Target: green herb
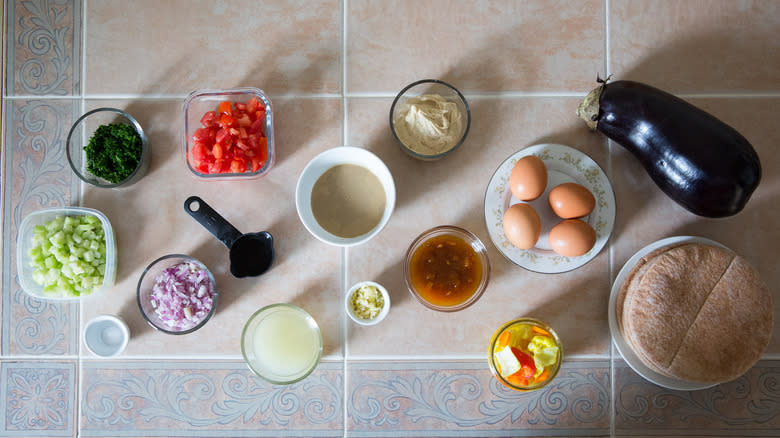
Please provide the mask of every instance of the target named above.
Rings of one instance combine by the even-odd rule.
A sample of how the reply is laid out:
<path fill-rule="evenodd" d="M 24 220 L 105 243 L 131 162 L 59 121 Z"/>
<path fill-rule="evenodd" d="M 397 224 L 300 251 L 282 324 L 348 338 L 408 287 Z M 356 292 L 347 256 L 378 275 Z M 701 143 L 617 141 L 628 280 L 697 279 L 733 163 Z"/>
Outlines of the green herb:
<path fill-rule="evenodd" d="M 133 126 L 124 124 L 115 123 L 106 125 L 101 125 L 95 132 L 85 148 L 87 161 L 87 170 L 95 176 L 116 184 L 127 178 L 137 167 L 141 157 L 142 147 L 142 141 L 140 136 Z"/>

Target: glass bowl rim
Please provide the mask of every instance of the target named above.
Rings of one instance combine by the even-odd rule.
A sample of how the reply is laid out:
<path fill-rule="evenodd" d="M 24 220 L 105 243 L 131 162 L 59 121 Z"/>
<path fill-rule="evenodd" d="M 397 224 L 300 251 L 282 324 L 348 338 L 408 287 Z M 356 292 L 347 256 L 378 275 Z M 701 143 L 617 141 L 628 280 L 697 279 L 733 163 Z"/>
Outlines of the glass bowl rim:
<path fill-rule="evenodd" d="M 72 125 L 68 133 L 66 140 L 66 154 L 69 165 L 74 174 L 82 181 L 96 187 L 103 188 L 114 188 L 119 187 L 132 180 L 142 167 L 147 154 L 149 153 L 148 148 L 148 139 L 140 123 L 130 114 L 120 109 L 111 107 L 100 107 L 91 110 L 80 116 Z M 138 163 L 132 173 L 118 183 L 99 184 L 89 180 L 77 169 L 73 162 L 71 152 L 72 136 L 79 125 L 90 116 L 100 112 L 114 112 L 127 119 L 139 135 L 142 141 L 141 156 Z"/>
<path fill-rule="evenodd" d="M 465 141 L 470 130 L 471 118 L 471 113 L 470 106 L 464 95 L 454 86 L 444 81 L 437 79 L 423 79 L 414 82 L 404 87 L 395 97 L 391 105 L 389 115 L 390 128 L 394 138 L 404 151 L 414 157 L 426 161 L 433 161 L 442 158 L 458 149 Z M 451 148 L 438 154 L 430 155 L 421 154 L 411 150 L 399 139 L 396 133 L 393 116 L 396 105 L 406 92 L 416 86 L 427 83 L 442 85 L 454 91 L 465 107 L 466 111 L 466 127 L 459 141 Z"/>
<path fill-rule="evenodd" d="M 563 345 L 556 331 L 547 323 L 539 319 L 532 317 L 521 317 L 506 322 L 492 333 L 488 350 L 488 364 L 491 372 L 497 380 L 510 389 L 523 392 L 531 391 L 543 388 L 549 384 L 557 375 L 562 367 L 564 350 Z M 495 367 L 493 350 L 500 334 L 508 328 L 514 325 L 523 323 L 528 323 L 536 325 L 549 332 L 556 343 L 559 350 L 555 368 L 548 379 L 536 385 L 527 387 L 519 387 L 507 381 L 498 371 Z"/>
<path fill-rule="evenodd" d="M 302 308 L 293 304 L 285 303 L 276 303 L 264 306 L 254 312 L 247 320 L 243 327 L 241 337 L 241 352 L 245 363 L 254 374 L 270 383 L 280 385 L 289 385 L 301 381 L 310 375 L 317 367 L 321 360 L 324 346 L 321 328 L 312 315 Z M 262 313 L 278 307 L 284 307 L 302 313 L 306 318 L 311 321 L 316 329 L 317 336 L 319 341 L 319 347 L 315 358 L 312 362 L 310 368 L 302 375 L 289 381 L 275 380 L 264 375 L 254 368 L 248 360 L 244 341 L 250 324 L 253 321 Z"/>
<path fill-rule="evenodd" d="M 489 282 L 491 269 L 487 248 L 477 235 L 470 231 L 461 227 L 453 225 L 441 225 L 428 229 L 415 238 L 408 248 L 404 260 L 404 281 L 407 288 L 411 295 L 423 305 L 429 309 L 443 312 L 453 312 L 462 310 L 469 307 L 479 300 L 487 288 Z M 420 296 L 412 286 L 409 272 L 410 268 L 411 259 L 416 249 L 425 241 L 435 235 L 440 235 L 445 234 L 454 235 L 461 238 L 469 244 L 483 263 L 483 270 L 479 285 L 473 294 L 463 302 L 453 306 L 441 306 L 430 303 Z M 475 243 L 479 245 L 479 248 L 474 248 Z"/>
<path fill-rule="evenodd" d="M 136 289 L 136 293 L 137 303 L 141 314 L 147 323 L 155 329 L 166 334 L 177 335 L 183 335 L 191 333 L 204 326 L 211 318 L 214 314 L 216 310 L 219 295 L 216 282 L 212 273 L 205 264 L 196 258 L 185 254 L 167 254 L 156 259 L 147 266 L 139 278 Z M 195 263 L 206 272 L 212 284 L 213 293 L 212 306 L 209 312 L 201 322 L 187 330 L 179 331 L 169 330 L 154 323 L 146 313 L 143 308 L 141 301 L 141 285 L 144 279 L 151 269 L 158 263 L 173 258 L 182 258 Z"/>

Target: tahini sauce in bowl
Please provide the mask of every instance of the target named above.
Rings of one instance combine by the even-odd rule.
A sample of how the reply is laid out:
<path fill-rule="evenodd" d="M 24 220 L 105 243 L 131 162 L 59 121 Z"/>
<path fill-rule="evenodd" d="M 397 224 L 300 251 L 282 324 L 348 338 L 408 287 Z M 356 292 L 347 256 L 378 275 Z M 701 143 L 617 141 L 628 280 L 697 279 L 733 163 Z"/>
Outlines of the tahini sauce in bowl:
<path fill-rule="evenodd" d="M 343 146 L 330 149 L 318 155 L 307 164 L 300 176 L 296 188 L 296 206 L 299 217 L 304 225 L 311 234 L 323 242 L 338 246 L 353 246 L 366 242 L 381 231 L 387 223 L 394 208 L 396 195 L 393 179 L 387 166 L 373 153 L 363 148 Z"/>

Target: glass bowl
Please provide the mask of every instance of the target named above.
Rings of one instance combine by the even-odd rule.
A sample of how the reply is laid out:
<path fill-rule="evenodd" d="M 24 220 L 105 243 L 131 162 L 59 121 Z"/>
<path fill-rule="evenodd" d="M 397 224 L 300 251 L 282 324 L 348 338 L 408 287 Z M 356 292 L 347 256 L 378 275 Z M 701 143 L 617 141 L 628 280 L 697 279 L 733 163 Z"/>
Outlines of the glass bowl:
<path fill-rule="evenodd" d="M 159 258 L 151 263 L 144 271 L 139 280 L 137 288 L 137 302 L 144 319 L 154 328 L 164 333 L 175 335 L 182 335 L 194 332 L 205 325 L 215 312 L 217 304 L 218 293 L 215 280 L 212 274 L 204 264 L 192 257 L 180 254 L 171 254 Z M 211 306 L 199 320 L 189 321 L 179 327 L 175 327 L 164 320 L 156 310 L 157 305 L 153 298 L 153 290 L 158 278 L 162 276 L 166 270 L 182 263 L 188 263 L 205 273 L 207 283 L 201 282 L 197 284 L 207 286 L 209 282 L 212 294 L 211 301 Z M 200 290 L 193 290 L 192 294 L 197 294 Z M 204 300 L 206 307 L 209 300 Z"/>
<path fill-rule="evenodd" d="M 563 354 L 563 350 L 561 342 L 555 331 L 547 324 L 534 318 L 524 317 L 507 322 L 492 334 L 489 342 L 488 355 L 488 361 L 490 370 L 494 377 L 501 383 L 512 390 L 521 391 L 531 391 L 540 389 L 546 386 L 555 378 L 559 371 L 562 363 Z M 523 385 L 513 382 L 506 378 L 499 372 L 494 355 L 497 345 L 500 341 L 501 335 L 505 332 L 531 326 L 534 335 L 540 334 L 551 339 L 554 344 L 558 349 L 557 358 L 548 370 L 548 377 L 544 380 L 535 384 L 529 385 Z"/>
<path fill-rule="evenodd" d="M 129 186 L 141 179 L 148 169 L 151 157 L 151 152 L 148 140 L 139 122 L 129 114 L 119 109 L 113 108 L 97 108 L 84 114 L 72 125 L 67 138 L 66 151 L 69 164 L 74 173 L 83 181 L 94 186 L 102 188 L 116 188 Z M 134 170 L 123 180 L 113 182 L 93 174 L 88 169 L 88 158 L 85 149 L 100 125 L 121 124 L 132 126 L 141 138 L 141 156 Z"/>
<path fill-rule="evenodd" d="M 490 275 L 490 265 L 487 251 L 484 245 L 476 235 L 460 227 L 446 225 L 433 228 L 424 232 L 413 241 L 407 251 L 404 262 L 404 277 L 406 285 L 411 294 L 421 303 L 429 309 L 446 312 L 452 312 L 464 309 L 475 303 L 483 294 L 487 286 Z M 415 256 L 419 249 L 423 249 L 432 243 L 456 246 L 459 240 L 464 242 L 468 250 L 473 251 L 473 255 L 468 260 L 458 255 L 456 259 L 452 254 L 435 254 L 446 265 L 453 263 L 463 263 L 465 267 L 473 266 L 474 258 L 480 263 L 481 270 L 474 273 L 479 277 L 476 281 L 476 286 L 469 295 L 468 290 L 459 297 L 451 298 L 452 286 L 446 291 L 446 297 L 439 296 L 440 301 L 434 303 L 432 293 L 419 288 L 415 281 L 415 273 L 419 270 L 415 261 Z M 456 238 L 449 241 L 439 239 L 447 236 Z M 463 275 L 458 274 L 461 280 Z"/>
<path fill-rule="evenodd" d="M 60 207 L 43 209 L 31 213 L 24 218 L 19 227 L 16 258 L 19 284 L 25 292 L 34 297 L 47 300 L 58 301 L 73 301 L 88 297 L 95 296 L 113 287 L 115 280 L 117 268 L 117 255 L 115 235 L 108 219 L 104 214 L 94 209 L 81 207 Z M 70 217 L 77 216 L 93 216 L 98 218 L 102 226 L 105 242 L 105 250 L 106 258 L 102 284 L 89 295 L 76 297 L 63 294 L 55 294 L 44 292 L 44 287 L 33 280 L 37 268 L 33 267 L 30 252 L 34 245 L 34 231 L 36 226 L 44 226 L 56 218 L 64 216 Z"/>
<path fill-rule="evenodd" d="M 274 115 L 271 102 L 261 89 L 247 87 L 230 89 L 203 89 L 192 92 L 185 100 L 183 104 L 183 137 L 182 141 L 185 165 L 196 177 L 208 180 L 234 180 L 257 179 L 268 173 L 275 163 L 275 148 L 273 119 Z M 193 157 L 194 136 L 196 131 L 204 126 L 201 121 L 205 114 L 211 111 L 217 111 L 219 103 L 227 101 L 233 104 L 239 103 L 243 104 L 249 101 L 254 96 L 265 108 L 265 119 L 260 128 L 266 139 L 265 157 L 260 157 L 258 164 L 259 168 L 252 172 L 251 161 L 247 161 L 247 170 L 243 172 L 208 173 L 198 170 Z M 248 156 L 246 160 L 252 160 Z"/>
<path fill-rule="evenodd" d="M 412 157 L 426 161 L 432 161 L 440 159 L 450 154 L 461 146 L 465 140 L 470 128 L 471 116 L 469 106 L 464 96 L 453 86 L 440 80 L 426 79 L 412 83 L 401 90 L 392 103 L 389 116 L 391 130 L 394 137 L 398 142 L 402 150 Z M 404 115 L 409 112 L 410 99 L 417 98 L 424 95 L 438 95 L 448 102 L 454 103 L 460 114 L 460 129 L 453 133 L 453 138 L 449 141 L 444 141 L 438 145 L 416 146 L 410 143 L 410 137 L 414 136 L 414 130 L 407 130 Z"/>
<path fill-rule="evenodd" d="M 255 312 L 246 323 L 242 332 L 241 341 L 242 354 L 249 368 L 257 375 L 270 383 L 283 385 L 295 383 L 305 378 L 315 369 L 321 358 L 323 342 L 320 330 L 315 320 L 303 309 L 293 305 L 281 303 L 264 307 Z"/>
<path fill-rule="evenodd" d="M 391 302 L 390 301 L 389 294 L 384 286 L 372 281 L 362 281 L 352 286 L 345 295 L 345 309 L 349 317 L 357 324 L 366 326 L 375 325 L 382 321 L 386 317 L 389 312 Z M 381 295 L 383 300 L 383 305 L 378 314 L 373 318 L 365 318 L 361 316 L 356 312 L 352 303 L 353 296 L 356 294 L 358 290 L 365 286 L 371 286 L 377 289 Z"/>

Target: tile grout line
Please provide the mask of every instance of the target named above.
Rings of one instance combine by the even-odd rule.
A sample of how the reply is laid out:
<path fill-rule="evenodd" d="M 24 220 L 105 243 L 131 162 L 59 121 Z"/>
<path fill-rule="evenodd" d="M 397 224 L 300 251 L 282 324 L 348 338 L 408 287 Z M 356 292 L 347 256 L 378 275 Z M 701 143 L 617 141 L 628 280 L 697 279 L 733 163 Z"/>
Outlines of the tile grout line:
<path fill-rule="evenodd" d="M 615 352 L 614 345 L 610 335 L 609 340 L 609 355 L 610 401 L 609 405 L 610 409 L 609 420 L 609 437 L 616 437 L 616 429 L 615 409 L 616 405 L 615 398 L 616 388 L 615 383 Z M 611 61 L 610 28 L 610 0 L 603 0 L 604 28 L 604 66 L 606 78 L 611 75 Z M 608 254 L 608 274 L 610 290 L 613 282 L 614 266 L 615 259 L 614 254 L 614 239 L 609 243 Z M 607 138 L 607 171 L 610 178 L 613 178 L 613 145 L 611 140 Z M 616 215 L 615 222 L 618 219 Z"/>
<path fill-rule="evenodd" d="M 85 112 L 86 106 L 85 98 L 86 94 L 86 65 L 87 59 L 86 55 L 87 35 L 87 4 L 88 0 L 81 0 L 81 24 L 80 29 L 81 35 L 81 53 L 80 60 L 81 64 L 80 91 L 80 112 L 79 117 Z M 78 354 L 77 367 L 78 384 L 76 390 L 76 420 L 75 429 L 77 437 L 82 435 L 81 424 L 82 406 L 81 399 L 83 392 L 84 371 L 80 340 L 81 326 L 81 320 L 83 313 L 83 304 L 80 300 L 78 320 L 77 350 Z M 83 185 L 77 181 L 79 205 L 83 204 Z"/>
<path fill-rule="evenodd" d="M 341 0 L 342 13 L 341 20 L 341 37 L 342 41 L 341 54 L 341 87 L 342 119 L 342 145 L 346 145 L 348 140 L 348 117 L 347 86 L 347 46 L 348 0 Z M 342 330 L 343 372 L 343 396 L 342 407 L 343 411 L 342 422 L 342 436 L 346 438 L 348 435 L 348 394 L 349 378 L 348 367 L 349 345 L 349 324 L 346 312 L 341 311 Z M 346 299 L 342 296 L 346 294 L 349 280 L 349 248 L 343 247 L 341 253 L 341 292 L 339 295 L 340 299 Z"/>

